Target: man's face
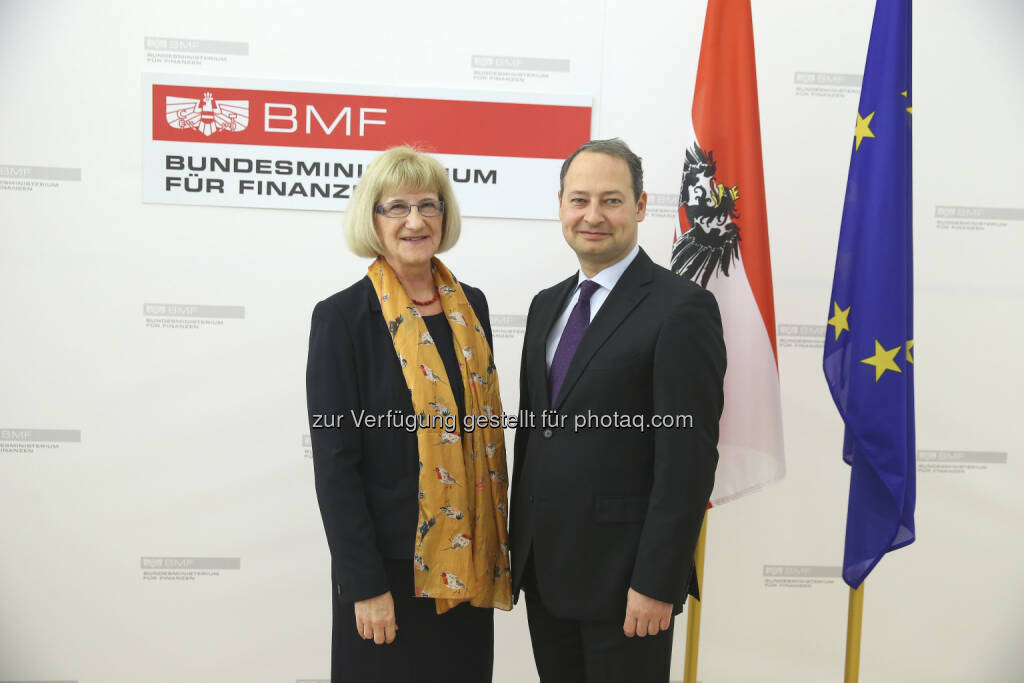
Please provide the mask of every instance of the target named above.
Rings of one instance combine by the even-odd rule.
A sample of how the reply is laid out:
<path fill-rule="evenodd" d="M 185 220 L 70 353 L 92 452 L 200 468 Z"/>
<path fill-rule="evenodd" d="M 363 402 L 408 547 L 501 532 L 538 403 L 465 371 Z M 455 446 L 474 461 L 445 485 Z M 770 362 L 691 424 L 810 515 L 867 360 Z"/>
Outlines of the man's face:
<path fill-rule="evenodd" d="M 637 242 L 637 224 L 645 217 L 646 193 L 641 193 L 639 200 L 633 196 L 631 175 L 626 160 L 603 153 L 586 151 L 581 153 L 572 161 L 564 179 L 564 187 L 559 197 L 559 214 L 565 239 L 577 255 L 584 273 L 588 277 L 617 262 L 627 255 Z"/>

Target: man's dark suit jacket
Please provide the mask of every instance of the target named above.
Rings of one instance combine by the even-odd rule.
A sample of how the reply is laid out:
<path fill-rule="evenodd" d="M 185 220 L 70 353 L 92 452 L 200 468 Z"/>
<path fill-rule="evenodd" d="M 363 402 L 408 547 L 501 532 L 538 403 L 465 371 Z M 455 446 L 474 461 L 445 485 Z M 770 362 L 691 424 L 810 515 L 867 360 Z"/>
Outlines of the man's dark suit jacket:
<path fill-rule="evenodd" d="M 577 285 L 577 274 L 536 295 L 529 310 L 521 366 L 521 409 L 538 414 L 534 426 L 517 429 L 511 508 L 512 579 L 514 596 L 522 585 L 527 555 L 532 551 L 537 582 L 546 608 L 556 617 L 584 620 L 623 620 L 628 588 L 672 605 L 680 613 L 688 590 L 696 594 L 693 554 L 714 480 L 726 358 L 719 309 L 711 293 L 659 266 L 641 249 L 594 317 L 573 358 L 558 397 L 550 403 L 545 350 L 549 333 Z M 574 415 L 595 415 L 692 416 L 692 428 L 664 429 L 584 429 L 574 434 Z M 551 408 L 568 417 L 564 428 L 546 428 L 540 422 L 540 412 Z"/>
<path fill-rule="evenodd" d="M 356 428 L 349 410 L 376 415 L 399 409 L 403 416 L 413 414 L 412 401 L 371 280 L 367 277 L 317 304 L 312 315 L 306 382 L 316 493 L 332 558 L 334 589 L 348 603 L 384 594 L 389 588 L 382 559 L 412 559 L 418 515 L 419 464 L 416 434 L 399 428 Z M 463 288 L 491 344 L 488 307 L 482 291 L 464 284 Z M 340 428 L 316 428 L 316 415 L 342 415 Z"/>

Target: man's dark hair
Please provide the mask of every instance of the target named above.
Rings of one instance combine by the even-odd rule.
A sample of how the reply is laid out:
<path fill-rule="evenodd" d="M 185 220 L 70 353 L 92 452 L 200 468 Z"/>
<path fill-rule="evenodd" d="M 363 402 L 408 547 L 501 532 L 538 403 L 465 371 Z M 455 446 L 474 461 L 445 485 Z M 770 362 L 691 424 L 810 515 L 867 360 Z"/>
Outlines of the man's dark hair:
<path fill-rule="evenodd" d="M 599 140 L 592 140 L 582 145 L 571 154 L 562 164 L 560 174 L 560 195 L 564 190 L 564 180 L 572 161 L 582 152 L 598 152 L 623 159 L 627 164 L 631 175 L 634 200 L 638 201 L 643 190 L 643 174 L 641 158 L 634 153 L 622 139 L 618 138 Z"/>

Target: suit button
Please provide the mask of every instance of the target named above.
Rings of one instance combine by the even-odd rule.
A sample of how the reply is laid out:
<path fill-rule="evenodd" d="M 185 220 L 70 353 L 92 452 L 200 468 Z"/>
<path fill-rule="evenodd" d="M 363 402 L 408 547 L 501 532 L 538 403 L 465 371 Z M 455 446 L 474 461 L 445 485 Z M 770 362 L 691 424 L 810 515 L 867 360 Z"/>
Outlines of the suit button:
<path fill-rule="evenodd" d="M 532 496 L 529 496 L 529 501 L 531 504 L 534 503 L 534 496 L 530 495 Z"/>
<path fill-rule="evenodd" d="M 553 433 L 551 429 L 545 429 L 542 435 L 546 438 L 551 438 L 553 434 Z"/>

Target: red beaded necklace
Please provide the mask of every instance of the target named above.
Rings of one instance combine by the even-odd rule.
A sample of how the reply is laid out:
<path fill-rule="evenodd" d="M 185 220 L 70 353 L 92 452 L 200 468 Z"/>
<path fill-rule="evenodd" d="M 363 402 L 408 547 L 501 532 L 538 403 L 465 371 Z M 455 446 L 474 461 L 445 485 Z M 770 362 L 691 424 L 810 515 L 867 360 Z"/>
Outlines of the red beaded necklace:
<path fill-rule="evenodd" d="M 433 303 L 438 300 L 439 296 L 439 290 L 435 288 L 435 292 L 432 298 L 426 301 L 419 301 L 415 299 L 410 296 L 410 298 L 415 305 L 420 306 L 427 306 Z"/>

